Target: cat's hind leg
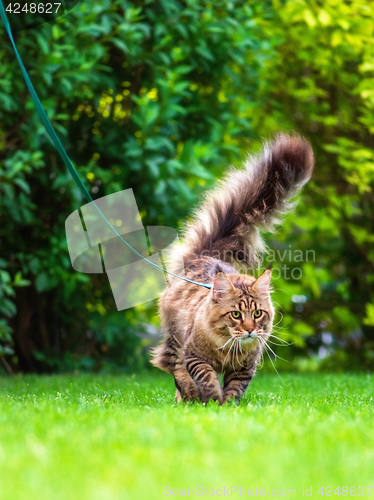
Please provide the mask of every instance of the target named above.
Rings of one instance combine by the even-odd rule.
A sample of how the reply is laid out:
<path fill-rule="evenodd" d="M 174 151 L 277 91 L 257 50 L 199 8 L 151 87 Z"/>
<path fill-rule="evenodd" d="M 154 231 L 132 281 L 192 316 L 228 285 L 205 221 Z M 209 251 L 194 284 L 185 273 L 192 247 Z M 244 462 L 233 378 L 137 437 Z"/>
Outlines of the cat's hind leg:
<path fill-rule="evenodd" d="M 172 333 L 168 332 L 165 339 L 161 344 L 156 347 L 152 349 L 152 356 L 151 363 L 162 370 L 173 374 L 177 365 L 179 361 L 180 355 L 180 343 Z"/>
<path fill-rule="evenodd" d="M 177 401 L 184 400 L 191 400 L 196 399 L 198 395 L 196 385 L 187 371 L 183 364 L 183 356 L 180 347 L 180 343 L 172 333 L 168 331 L 168 334 L 163 342 L 152 351 L 153 357 L 151 361 L 153 365 L 165 371 L 170 373 L 174 376 L 175 384 L 177 391 L 176 395 Z"/>

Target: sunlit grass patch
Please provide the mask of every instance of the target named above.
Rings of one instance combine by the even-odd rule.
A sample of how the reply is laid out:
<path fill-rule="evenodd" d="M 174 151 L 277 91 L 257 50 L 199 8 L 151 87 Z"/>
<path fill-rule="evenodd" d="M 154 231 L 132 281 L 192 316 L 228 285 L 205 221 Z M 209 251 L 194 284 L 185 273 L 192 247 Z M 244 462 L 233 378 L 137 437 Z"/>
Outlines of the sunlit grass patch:
<path fill-rule="evenodd" d="M 164 486 L 179 489 L 201 486 L 215 489 L 234 486 L 263 489 L 295 488 L 298 496 L 302 496 L 302 487 L 313 487 L 313 497 L 321 486 L 366 486 L 373 482 L 374 458 L 374 426 L 373 377 L 368 375 L 284 375 L 281 379 L 275 375 L 259 374 L 254 380 L 241 404 L 220 407 L 216 404 L 176 404 L 174 398 L 175 390 L 171 377 L 153 373 L 130 376 L 98 376 L 94 375 L 4 378 L 0 382 L 0 500 L 34 499 L 119 499 L 164 498 Z"/>

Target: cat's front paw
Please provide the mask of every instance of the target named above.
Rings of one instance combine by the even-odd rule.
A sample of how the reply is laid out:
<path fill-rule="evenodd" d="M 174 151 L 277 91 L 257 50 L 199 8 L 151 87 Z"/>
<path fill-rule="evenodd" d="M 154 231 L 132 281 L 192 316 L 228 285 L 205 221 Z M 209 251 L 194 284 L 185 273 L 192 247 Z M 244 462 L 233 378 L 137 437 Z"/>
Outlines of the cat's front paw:
<path fill-rule="evenodd" d="M 229 402 L 234 403 L 238 405 L 240 403 L 240 399 L 242 399 L 237 395 L 231 392 L 227 392 L 229 393 L 224 393 L 223 403 L 221 404 L 231 403 Z"/>
<path fill-rule="evenodd" d="M 176 402 L 178 403 L 183 402 L 183 399 L 179 390 L 177 388 L 176 395 Z"/>

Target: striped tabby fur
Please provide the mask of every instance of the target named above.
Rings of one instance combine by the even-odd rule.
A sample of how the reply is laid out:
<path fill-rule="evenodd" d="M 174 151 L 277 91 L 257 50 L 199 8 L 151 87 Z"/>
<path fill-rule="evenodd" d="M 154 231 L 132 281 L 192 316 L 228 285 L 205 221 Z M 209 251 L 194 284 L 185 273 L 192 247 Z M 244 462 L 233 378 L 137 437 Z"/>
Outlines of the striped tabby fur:
<path fill-rule="evenodd" d="M 263 347 L 272 330 L 274 311 L 270 295 L 270 283 L 271 273 L 268 269 L 257 280 L 249 275 L 239 273 L 237 265 L 251 267 L 257 262 L 264 247 L 258 232 L 260 228 L 270 230 L 291 205 L 287 203 L 310 178 L 314 161 L 311 146 L 306 140 L 296 135 L 279 134 L 272 142 L 266 143 L 260 155 L 248 158 L 243 169 L 230 171 L 218 188 L 208 195 L 192 221 L 186 225 L 183 247 L 177 250 L 183 254 L 185 276 L 191 280 L 214 284 L 211 290 L 178 279 L 174 279 L 162 294 L 159 304 L 165 336 L 161 344 L 154 349 L 152 363 L 161 369 L 173 374 L 177 391 L 177 399 L 189 400 L 198 398 L 205 403 L 211 399 L 224 403 L 232 397 L 239 401 L 255 373 L 257 364 L 262 355 Z M 218 379 L 218 373 L 223 373 L 223 388 Z"/>

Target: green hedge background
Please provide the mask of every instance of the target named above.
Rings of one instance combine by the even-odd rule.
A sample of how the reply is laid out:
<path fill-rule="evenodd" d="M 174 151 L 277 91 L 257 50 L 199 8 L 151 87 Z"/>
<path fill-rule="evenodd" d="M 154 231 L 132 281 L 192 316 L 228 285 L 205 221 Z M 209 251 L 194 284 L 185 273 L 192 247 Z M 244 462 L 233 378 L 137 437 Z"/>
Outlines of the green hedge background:
<path fill-rule="evenodd" d="M 240 166 L 248 151 L 259 150 L 262 140 L 279 131 L 297 130 L 312 142 L 316 158 L 315 175 L 304 191 L 294 214 L 288 216 L 277 234 L 263 235 L 276 256 L 275 269 L 288 266 L 288 275 L 274 280 L 276 302 L 279 306 L 280 333 L 293 345 L 273 348 L 292 363 L 276 365 L 286 369 L 374 369 L 374 34 L 374 2 L 370 0 L 262 0 L 207 2 L 199 0 L 100 1 L 96 2 L 81 1 L 70 13 L 50 23 L 16 34 L 17 46 L 44 107 L 68 153 L 94 198 L 133 187 L 144 225 L 180 226 L 201 196 L 230 165 Z M 106 276 L 75 273 L 70 264 L 64 229 L 66 216 L 85 203 L 48 138 L 29 95 L 5 30 L 0 26 L 0 359 L 0 371 L 133 370 L 148 366 L 147 350 L 158 327 L 156 302 L 118 313 Z M 294 268 L 301 268 L 302 279 L 289 278 Z M 294 257 L 301 250 L 303 262 Z"/>

